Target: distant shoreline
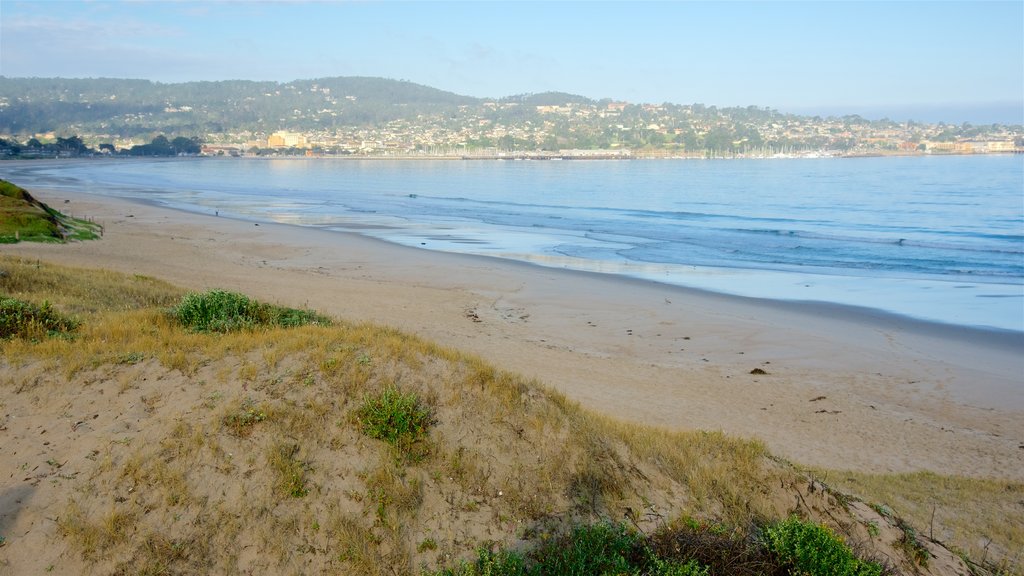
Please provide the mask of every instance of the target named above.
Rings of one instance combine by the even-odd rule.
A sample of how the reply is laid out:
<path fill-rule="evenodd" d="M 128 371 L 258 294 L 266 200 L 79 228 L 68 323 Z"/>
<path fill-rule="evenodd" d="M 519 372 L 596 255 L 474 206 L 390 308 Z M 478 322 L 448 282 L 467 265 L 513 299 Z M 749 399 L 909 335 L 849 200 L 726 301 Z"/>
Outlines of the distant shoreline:
<path fill-rule="evenodd" d="M 836 154 L 824 152 L 813 152 L 794 154 L 713 156 L 696 154 L 686 155 L 665 153 L 601 154 L 572 156 L 555 153 L 532 153 L 484 154 L 422 155 L 418 154 L 392 155 L 310 154 L 208 154 L 173 156 L 138 156 L 104 155 L 60 157 L 54 156 L 19 157 L 0 157 L 0 163 L 13 162 L 104 160 L 140 160 L 144 161 L 163 160 L 241 158 L 248 159 L 282 159 L 305 160 L 315 159 L 332 160 L 429 161 L 596 161 L 623 160 L 790 160 L 831 159 L 932 157 L 1014 156 L 1024 154 L 1024 149 L 1014 151 L 986 152 L 947 152 L 937 153 L 897 151 L 850 154 Z"/>

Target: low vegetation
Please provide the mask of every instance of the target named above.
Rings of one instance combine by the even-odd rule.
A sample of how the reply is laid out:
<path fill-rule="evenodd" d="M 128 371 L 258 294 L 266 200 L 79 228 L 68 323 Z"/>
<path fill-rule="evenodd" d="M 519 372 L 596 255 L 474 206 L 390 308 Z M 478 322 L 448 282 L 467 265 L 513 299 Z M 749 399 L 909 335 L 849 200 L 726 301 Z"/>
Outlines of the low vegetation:
<path fill-rule="evenodd" d="M 379 393 L 367 396 L 357 411 L 356 416 L 364 433 L 370 437 L 382 440 L 393 446 L 404 458 L 421 459 L 427 455 L 426 442 L 428 428 L 432 423 L 432 412 L 418 397 L 415 393 L 403 393 L 392 387 L 388 387 Z"/>
<path fill-rule="evenodd" d="M 222 421 L 225 427 L 229 429 L 234 435 L 241 437 L 251 433 L 255 425 L 267 419 L 268 415 L 266 410 L 259 407 L 253 406 L 251 402 L 243 402 L 239 408 L 230 412 L 223 417 Z"/>
<path fill-rule="evenodd" d="M 295 309 L 267 304 L 254 301 L 241 294 L 220 290 L 213 290 L 202 293 L 188 293 L 171 312 L 182 326 L 198 331 L 225 332 L 262 327 L 294 327 L 309 324 L 331 324 L 329 319 L 312 311 Z"/>
<path fill-rule="evenodd" d="M 0 244 L 8 244 L 23 241 L 46 242 L 64 242 L 68 240 L 87 240 L 99 238 L 102 231 L 98 224 L 69 217 L 32 197 L 27 191 L 8 181 L 0 180 Z"/>
<path fill-rule="evenodd" d="M 847 545 L 825 526 L 802 521 L 794 516 L 786 520 L 765 528 L 766 543 L 769 550 L 781 560 L 792 567 L 790 573 L 843 576 L 879 576 L 884 572 L 879 564 L 862 560 L 856 557 Z"/>
<path fill-rule="evenodd" d="M 660 558 L 651 550 L 646 539 L 641 533 L 622 524 L 604 522 L 577 526 L 567 533 L 545 542 L 527 554 L 504 550 L 496 552 L 481 548 L 475 560 L 437 572 L 435 576 L 517 576 L 598 575 L 707 576 L 711 569 L 692 558 L 684 561 Z"/>
<path fill-rule="evenodd" d="M 762 445 L 712 432 L 672 432 L 626 424 L 588 411 L 536 382 L 493 368 L 484 361 L 385 327 L 333 321 L 303 311 L 308 322 L 255 321 L 249 312 L 268 306 L 227 292 L 192 295 L 150 278 L 60 267 L 0 256 L 0 292 L 26 302 L 44 302 L 81 320 L 73 338 L 11 338 L 0 348 L 0 405 L 20 419 L 5 436 L 5 465 L 17 470 L 3 490 L 31 490 L 15 522 L 55 519 L 55 532 L 10 529 L 4 551 L 33 549 L 19 573 L 185 573 L 492 574 L 732 575 L 934 573 L 954 557 L 929 539 L 924 525 L 884 514 L 771 457 Z M 1014 535 L 993 531 L 991 537 L 1013 571 Z M 929 564 L 901 544 L 910 524 Z M 178 312 L 183 312 L 206 323 L 183 325 Z M 1006 513 L 974 519 L 982 528 Z M 852 572 L 829 571 L 835 557 Z"/>
<path fill-rule="evenodd" d="M 436 572 L 434 576 L 540 576 L 585 575 L 704 576 L 719 574 L 738 576 L 745 574 L 762 575 L 879 576 L 885 572 L 880 564 L 862 560 L 826 526 L 792 517 L 786 520 L 767 525 L 753 537 L 739 541 L 719 533 L 718 538 L 707 538 L 709 531 L 698 522 L 683 523 L 647 536 L 626 525 L 606 522 L 578 525 L 567 533 L 547 541 L 525 554 L 516 551 L 480 549 L 476 559 Z M 676 542 L 677 546 L 665 546 L 664 542 Z M 722 536 L 731 543 L 722 543 Z M 737 557 L 737 547 L 743 550 Z"/>
<path fill-rule="evenodd" d="M 78 325 L 77 321 L 54 310 L 48 301 L 44 301 L 40 306 L 14 298 L 7 298 L 0 296 L 0 340 L 14 338 L 21 338 L 37 340 L 49 336 L 67 335 L 74 331 Z"/>

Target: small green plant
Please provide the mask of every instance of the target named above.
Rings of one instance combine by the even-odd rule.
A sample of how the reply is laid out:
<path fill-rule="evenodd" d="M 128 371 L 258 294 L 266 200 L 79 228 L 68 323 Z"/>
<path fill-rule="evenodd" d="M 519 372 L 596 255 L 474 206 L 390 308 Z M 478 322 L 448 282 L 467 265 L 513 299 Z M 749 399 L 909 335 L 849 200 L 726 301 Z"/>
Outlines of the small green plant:
<path fill-rule="evenodd" d="M 911 560 L 922 567 L 927 567 L 931 555 L 925 546 L 918 539 L 916 530 L 911 526 L 902 520 L 898 520 L 897 526 L 903 533 L 899 541 L 900 546 Z"/>
<path fill-rule="evenodd" d="M 117 363 L 122 364 L 127 364 L 129 365 L 136 364 L 145 360 L 145 356 L 143 353 L 135 352 L 131 352 L 124 354 L 117 358 Z"/>
<path fill-rule="evenodd" d="M 877 538 L 880 534 L 880 529 L 878 523 L 874 521 L 867 524 L 867 530 L 869 534 L 872 538 Z"/>
<path fill-rule="evenodd" d="M 242 294 L 220 290 L 213 290 L 203 293 L 188 293 L 171 312 L 181 325 L 200 332 L 225 332 L 262 327 L 295 327 L 308 324 L 329 325 L 329 319 L 312 311 L 287 308 L 261 303 L 250 299 Z"/>
<path fill-rule="evenodd" d="M 844 543 L 827 527 L 793 517 L 770 526 L 765 529 L 766 546 L 784 562 L 791 565 L 794 573 L 818 576 L 881 576 L 883 567 L 875 563 L 863 561 L 857 558 L 849 547 Z"/>
<path fill-rule="evenodd" d="M 79 325 L 78 321 L 60 314 L 52 308 L 48 301 L 39 306 L 18 299 L 0 297 L 0 339 L 20 338 L 37 339 L 48 336 L 66 335 L 75 330 Z"/>
<path fill-rule="evenodd" d="M 464 562 L 457 567 L 438 571 L 435 576 L 524 576 L 528 574 L 524 558 L 519 554 L 513 551 L 502 550 L 494 552 L 487 548 L 481 548 L 477 550 L 478 558 L 471 562 Z"/>
<path fill-rule="evenodd" d="M 871 504 L 870 507 L 876 512 L 884 518 L 892 520 L 894 513 L 891 508 L 883 504 Z"/>
<path fill-rule="evenodd" d="M 437 545 L 436 541 L 432 538 L 425 538 L 417 547 L 417 552 L 422 553 L 428 551 L 433 551 L 437 549 Z"/>
<path fill-rule="evenodd" d="M 224 416 L 222 420 L 223 425 L 229 429 L 236 436 L 246 436 L 251 432 L 254 425 L 267 419 L 267 414 L 265 410 L 257 408 L 247 401 L 242 404 L 238 411 L 232 412 Z"/>
<path fill-rule="evenodd" d="M 683 564 L 678 564 L 655 559 L 654 563 L 654 567 L 650 573 L 653 576 L 710 576 L 710 568 L 702 565 L 696 560 L 692 559 Z"/>
<path fill-rule="evenodd" d="M 390 386 L 378 394 L 365 397 L 356 414 L 363 432 L 371 437 L 382 440 L 392 445 L 403 455 L 416 459 L 425 456 L 423 444 L 433 420 L 432 411 L 413 393 L 403 393 Z"/>

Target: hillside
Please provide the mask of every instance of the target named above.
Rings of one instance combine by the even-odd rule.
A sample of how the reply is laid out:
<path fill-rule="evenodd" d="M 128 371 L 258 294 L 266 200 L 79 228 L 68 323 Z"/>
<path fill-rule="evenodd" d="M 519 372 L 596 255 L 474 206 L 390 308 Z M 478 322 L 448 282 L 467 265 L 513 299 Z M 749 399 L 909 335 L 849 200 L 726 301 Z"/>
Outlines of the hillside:
<path fill-rule="evenodd" d="M 559 550 L 609 532 L 615 542 L 629 542 L 622 561 L 647 562 L 640 574 L 703 574 L 785 573 L 794 566 L 779 549 L 768 553 L 764 539 L 792 515 L 829 526 L 859 553 L 901 574 L 968 574 L 964 562 L 884 506 L 872 506 L 834 490 L 767 453 L 762 445 L 709 432 L 673 433 L 625 424 L 587 411 L 534 381 L 494 369 L 482 360 L 387 328 L 227 300 L 244 329 L 218 323 L 201 332 L 181 326 L 178 320 L 207 317 L 215 307 L 186 306 L 182 290 L 144 276 L 59 267 L 6 257 L 0 259 L 0 293 L 27 303 L 51 302 L 56 313 L 77 319 L 49 337 L 13 338 L 3 343 L 0 370 L 4 468 L 14 472 L 0 485 L 0 561 L 16 573 L 322 573 L 413 574 L 448 567 L 465 574 L 502 564 L 501 574 L 518 574 L 509 558 L 540 562 L 553 541 Z M 417 416 L 387 422 L 374 430 L 381 412 Z M 397 392 L 413 412 L 396 410 L 403 402 L 379 402 Z M 656 554 L 658 561 L 632 558 L 637 550 Z M 978 494 L 996 505 L 1005 495 Z M 481 564 L 457 565 L 480 554 Z"/>
<path fill-rule="evenodd" d="M 368 77 L 335 77 L 284 83 L 237 80 L 167 84 L 143 80 L 115 79 L 4 78 L 0 84 L 0 134 L 27 134 L 57 130 L 70 130 L 75 133 L 102 133 L 125 136 L 162 132 L 191 135 L 233 131 L 272 131 L 285 128 L 306 130 L 344 125 L 364 125 L 402 119 L 411 120 L 422 114 L 455 113 L 460 105 L 478 104 L 479 100 L 408 82 Z"/>
<path fill-rule="evenodd" d="M 278 83 L 239 80 L 166 84 L 139 79 L 0 78 L 0 157 L 86 153 L 63 145 L 51 151 L 55 139 L 80 137 L 90 147 L 128 148 L 159 135 L 188 138 L 254 153 L 268 147 L 267 153 L 314 150 L 319 154 L 360 155 L 455 155 L 467 152 L 588 150 L 639 151 L 656 156 L 768 156 L 810 152 L 840 155 L 931 153 L 1007 153 L 1024 146 L 1024 129 L 1020 126 L 961 126 L 886 119 L 870 121 L 856 115 L 826 118 L 801 116 L 756 106 L 730 107 L 672 103 L 650 104 L 595 100 L 561 91 L 483 99 L 464 96 L 405 81 L 366 77 L 336 77 Z M 273 143 L 267 137 L 282 131 L 303 136 Z"/>
<path fill-rule="evenodd" d="M 93 223 L 69 217 L 37 200 L 25 190 L 5 180 L 0 180 L 0 243 L 15 243 L 20 241 L 59 242 L 97 238 L 101 233 L 100 227 Z"/>

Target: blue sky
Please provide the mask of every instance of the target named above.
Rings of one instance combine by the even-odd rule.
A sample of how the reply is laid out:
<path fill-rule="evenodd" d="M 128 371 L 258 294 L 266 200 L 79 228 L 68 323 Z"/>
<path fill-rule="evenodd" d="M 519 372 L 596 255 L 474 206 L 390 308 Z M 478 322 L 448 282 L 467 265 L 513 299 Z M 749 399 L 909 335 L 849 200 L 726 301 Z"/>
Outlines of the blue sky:
<path fill-rule="evenodd" d="M 756 105 L 803 113 L 848 113 L 930 121 L 1024 122 L 1024 1 L 992 2 L 415 2 L 295 1 L 291 2 L 21 1 L 0 0 L 0 76 L 144 78 L 163 82 L 234 79 L 290 81 L 295 79 L 357 75 L 402 79 L 480 98 L 532 92 L 558 91 L 637 102 L 701 103 L 721 106 Z"/>

